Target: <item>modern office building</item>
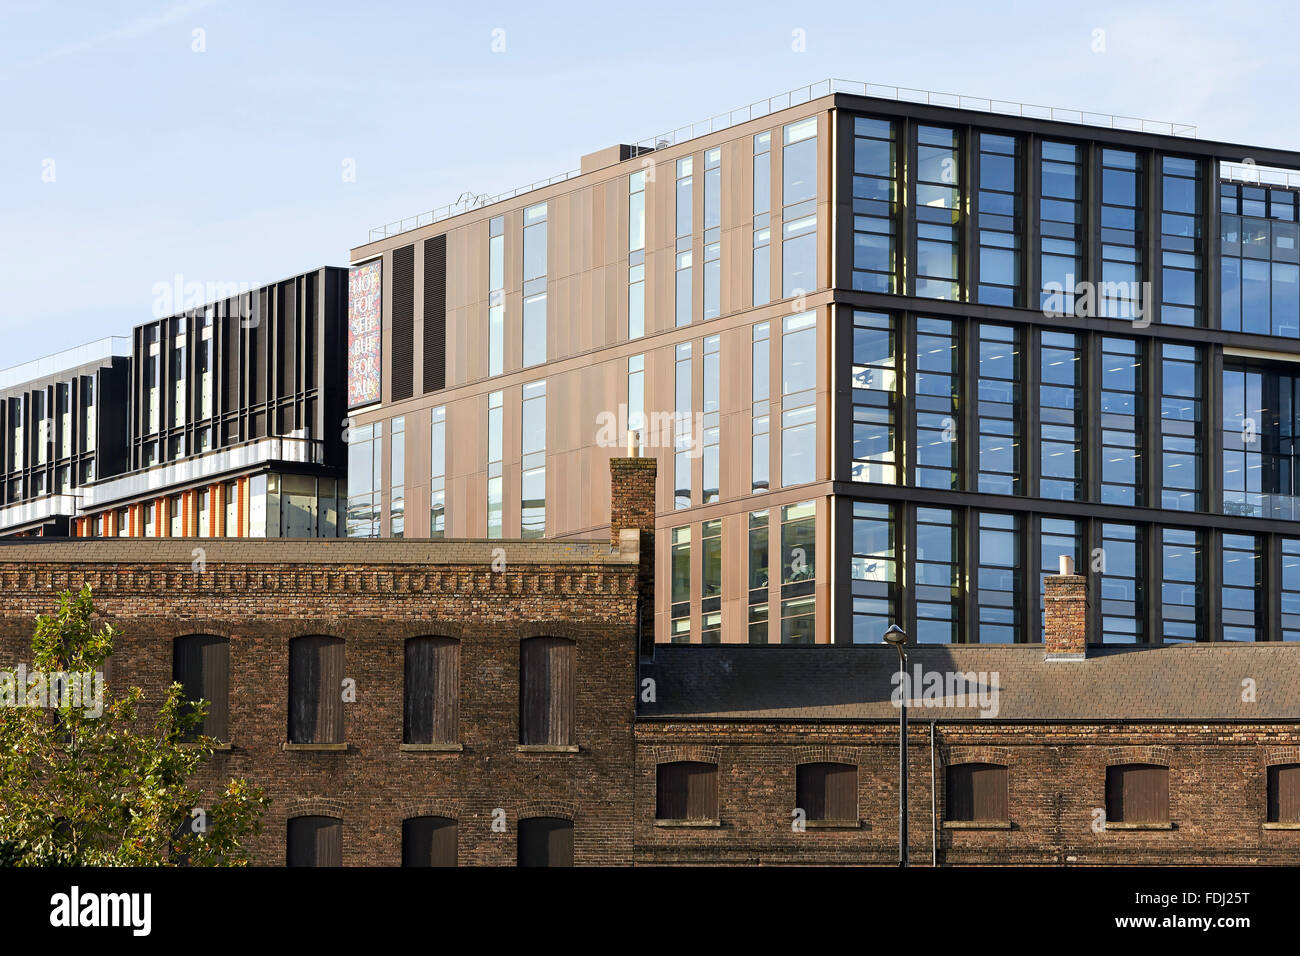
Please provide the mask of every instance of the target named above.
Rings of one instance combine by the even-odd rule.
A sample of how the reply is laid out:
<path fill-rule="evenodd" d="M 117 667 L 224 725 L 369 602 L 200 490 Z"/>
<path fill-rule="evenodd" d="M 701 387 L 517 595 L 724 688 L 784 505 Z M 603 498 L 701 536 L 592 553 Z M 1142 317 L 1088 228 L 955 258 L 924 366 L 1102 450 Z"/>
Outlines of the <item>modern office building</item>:
<path fill-rule="evenodd" d="M 110 339 L 4 372 L 6 508 L 0 515 L 0 534 L 31 532 L 92 537 L 341 537 L 340 502 L 346 497 L 345 318 L 346 270 L 327 266 L 136 326 L 130 339 Z"/>
<path fill-rule="evenodd" d="M 383 227 L 352 252 L 353 416 L 348 532 L 372 535 L 589 538 L 608 533 L 606 459 L 621 452 L 629 428 L 658 462 L 655 637 L 660 643 L 874 643 L 891 621 L 921 643 L 1022 643 L 1042 640 L 1041 577 L 1067 555 L 1089 573 L 1090 643 L 1300 640 L 1300 515 L 1295 512 L 1300 325 L 1299 152 L 1198 140 L 1190 128 L 989 103 L 913 102 L 895 91 L 832 81 L 644 142 L 586 155 L 579 170 L 532 187 Z"/>
<path fill-rule="evenodd" d="M 126 468 L 125 419 L 129 370 L 129 339 L 107 338 L 0 371 L 0 459 L 3 463 L 3 486 L 0 490 L 0 536 L 67 536 L 77 513 L 83 489 L 93 481 L 121 473 Z"/>

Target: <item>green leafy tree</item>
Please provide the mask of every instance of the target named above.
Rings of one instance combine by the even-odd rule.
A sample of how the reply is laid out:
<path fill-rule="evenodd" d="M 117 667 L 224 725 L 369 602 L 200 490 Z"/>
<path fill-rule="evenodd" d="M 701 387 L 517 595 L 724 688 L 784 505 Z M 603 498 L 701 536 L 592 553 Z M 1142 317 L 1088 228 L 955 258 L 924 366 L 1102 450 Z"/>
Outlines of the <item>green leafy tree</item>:
<path fill-rule="evenodd" d="M 246 841 L 260 831 L 262 814 L 268 802 L 260 788 L 232 778 L 220 796 L 206 800 L 189 783 L 214 752 L 217 740 L 196 734 L 207 706 L 184 701 L 181 684 L 172 683 L 151 722 L 142 713 L 144 691 L 134 686 L 115 699 L 104 684 L 101 715 L 89 701 L 51 700 L 48 707 L 0 706 L 0 865 L 97 866 L 248 865 Z M 33 669 L 44 674 L 102 672 L 118 631 L 106 625 L 96 631 L 91 590 L 85 586 L 78 594 L 62 593 L 56 614 L 38 616 L 32 641 Z M 26 700 L 26 688 L 16 688 L 21 700 Z"/>

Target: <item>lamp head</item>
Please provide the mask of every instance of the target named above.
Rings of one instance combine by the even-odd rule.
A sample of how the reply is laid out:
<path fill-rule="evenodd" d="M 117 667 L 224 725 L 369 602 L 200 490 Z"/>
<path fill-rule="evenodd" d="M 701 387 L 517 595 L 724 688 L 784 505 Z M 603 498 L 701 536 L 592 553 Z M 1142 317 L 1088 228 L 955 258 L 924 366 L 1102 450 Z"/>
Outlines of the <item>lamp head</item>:
<path fill-rule="evenodd" d="M 907 635 L 901 628 L 896 625 L 891 625 L 886 631 L 882 637 L 885 642 L 895 646 L 900 647 L 906 643 L 907 639 Z"/>

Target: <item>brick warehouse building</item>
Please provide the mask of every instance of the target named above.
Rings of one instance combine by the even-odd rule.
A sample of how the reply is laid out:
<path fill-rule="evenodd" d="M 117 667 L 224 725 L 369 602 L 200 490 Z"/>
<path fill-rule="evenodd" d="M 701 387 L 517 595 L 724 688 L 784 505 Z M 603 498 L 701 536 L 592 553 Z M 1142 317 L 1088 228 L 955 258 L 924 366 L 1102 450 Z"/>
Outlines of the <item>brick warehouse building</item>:
<path fill-rule="evenodd" d="M 632 730 L 638 635 L 638 579 L 643 575 L 636 521 L 652 511 L 651 502 L 636 499 L 653 461 L 615 463 L 614 516 L 629 532 L 610 541 L 316 541 L 309 553 L 300 542 L 244 540 L 182 541 L 7 541 L 0 545 L 0 581 L 8 597 L 0 611 L 0 660 L 7 666 L 28 658 L 33 616 L 52 611 L 56 592 L 90 583 L 99 615 L 123 630 L 110 662 L 110 680 L 142 686 L 153 700 L 175 678 L 214 703 L 206 731 L 230 744 L 211 761 L 209 787 L 239 774 L 264 787 L 272 802 L 252 855 L 257 864 L 398 865 L 406 854 L 464 865 L 513 865 L 517 861 L 623 865 L 631 861 Z M 355 680 L 355 704 L 322 691 Z"/>
<path fill-rule="evenodd" d="M 55 591 L 91 582 L 100 614 L 123 629 L 111 675 L 156 694 L 174 678 L 215 701 L 213 733 L 231 744 L 214 758 L 208 785 L 238 773 L 267 788 L 273 802 L 253 855 L 258 864 L 385 865 L 419 861 L 456 864 L 893 864 L 897 853 L 897 711 L 890 699 L 897 660 L 891 647 L 653 647 L 646 639 L 650 595 L 653 459 L 614 459 L 612 541 L 317 541 L 306 564 L 300 546 L 274 541 L 209 541 L 198 572 L 191 542 L 10 542 L 0 545 L 0 583 L 11 597 L 0 616 L 0 648 L 6 661 L 23 659 L 33 614 L 49 609 Z M 1047 646 L 911 648 L 909 667 L 944 676 L 968 673 L 972 684 L 911 691 L 910 842 L 913 864 L 1300 863 L 1300 660 L 1286 644 L 1087 650 L 1083 576 L 1049 576 Z M 339 705 L 301 692 L 314 670 L 324 686 L 355 679 L 356 702 Z"/>

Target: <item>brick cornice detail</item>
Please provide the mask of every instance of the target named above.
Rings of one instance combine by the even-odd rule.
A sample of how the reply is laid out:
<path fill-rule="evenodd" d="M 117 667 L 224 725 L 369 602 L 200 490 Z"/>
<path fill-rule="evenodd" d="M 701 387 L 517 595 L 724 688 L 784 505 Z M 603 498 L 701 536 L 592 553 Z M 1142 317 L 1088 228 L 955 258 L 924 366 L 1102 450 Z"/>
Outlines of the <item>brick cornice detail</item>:
<path fill-rule="evenodd" d="M 0 585 L 8 595 L 47 595 L 89 584 L 96 597 L 149 594 L 155 596 L 165 592 L 228 594 L 253 591 L 304 595 L 388 593 L 398 595 L 453 592 L 460 596 L 536 597 L 541 594 L 561 598 L 580 595 L 617 596 L 635 593 L 636 568 L 615 571 L 580 565 L 560 571 L 521 571 L 491 572 L 491 568 L 375 571 L 344 566 L 327 570 L 250 566 L 230 568 L 209 563 L 201 573 L 188 566 L 146 566 L 125 569 L 117 565 L 0 570 Z"/>

